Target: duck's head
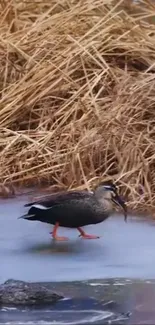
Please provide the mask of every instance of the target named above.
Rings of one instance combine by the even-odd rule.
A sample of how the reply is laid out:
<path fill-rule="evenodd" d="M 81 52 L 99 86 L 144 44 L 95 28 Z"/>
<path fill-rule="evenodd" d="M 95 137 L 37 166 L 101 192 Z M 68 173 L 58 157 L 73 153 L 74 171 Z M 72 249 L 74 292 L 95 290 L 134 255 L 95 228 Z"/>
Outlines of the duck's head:
<path fill-rule="evenodd" d="M 100 183 L 98 187 L 96 188 L 95 193 L 98 197 L 103 197 L 101 198 L 109 200 L 111 201 L 116 205 L 122 208 L 124 213 L 124 218 L 126 222 L 127 218 L 127 207 L 124 200 L 118 193 L 118 189 L 116 185 L 111 181 L 108 181 Z"/>

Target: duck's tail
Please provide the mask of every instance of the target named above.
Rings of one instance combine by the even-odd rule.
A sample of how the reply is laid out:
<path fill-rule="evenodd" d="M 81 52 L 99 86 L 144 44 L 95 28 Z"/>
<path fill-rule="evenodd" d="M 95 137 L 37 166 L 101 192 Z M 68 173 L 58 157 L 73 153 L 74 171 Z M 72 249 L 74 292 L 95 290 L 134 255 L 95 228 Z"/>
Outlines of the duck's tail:
<path fill-rule="evenodd" d="M 26 214 L 24 215 L 19 217 L 18 219 L 24 219 L 34 221 L 32 220 L 37 220 L 37 218 L 35 214 Z"/>
<path fill-rule="evenodd" d="M 21 217 L 21 219 L 34 220 L 38 220 L 38 218 L 40 214 L 40 209 L 36 206 L 34 206 L 30 208 L 28 212 L 24 215 L 20 217 L 19 216 L 19 220 Z"/>

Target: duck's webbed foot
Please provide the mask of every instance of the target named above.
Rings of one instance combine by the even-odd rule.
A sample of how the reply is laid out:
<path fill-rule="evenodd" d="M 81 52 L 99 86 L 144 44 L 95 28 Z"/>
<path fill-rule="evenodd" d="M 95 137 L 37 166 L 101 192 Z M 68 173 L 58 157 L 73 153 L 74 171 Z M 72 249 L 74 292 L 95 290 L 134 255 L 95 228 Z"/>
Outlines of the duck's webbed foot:
<path fill-rule="evenodd" d="M 59 223 L 56 223 L 53 230 L 50 234 L 52 234 L 52 238 L 57 241 L 66 241 L 69 239 L 67 237 L 63 237 L 57 236 L 57 230 L 59 226 Z"/>
<path fill-rule="evenodd" d="M 84 239 L 96 239 L 101 238 L 99 236 L 86 234 L 79 226 L 78 228 L 77 228 L 80 233 L 79 237 L 82 237 Z"/>
<path fill-rule="evenodd" d="M 56 236 L 54 237 L 52 236 L 54 240 L 59 241 L 68 241 L 70 239 L 67 237 L 62 237 L 64 236 L 59 237 L 61 236 Z"/>

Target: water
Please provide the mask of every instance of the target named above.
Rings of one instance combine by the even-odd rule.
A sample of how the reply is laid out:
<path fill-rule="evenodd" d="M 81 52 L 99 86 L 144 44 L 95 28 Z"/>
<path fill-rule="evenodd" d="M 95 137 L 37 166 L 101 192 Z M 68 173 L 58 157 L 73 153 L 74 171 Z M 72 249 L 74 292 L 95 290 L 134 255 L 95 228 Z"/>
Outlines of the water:
<path fill-rule="evenodd" d="M 119 323 L 128 324 L 143 324 L 149 321 L 149 324 L 153 324 L 155 320 L 154 304 L 150 302 L 155 299 L 155 235 L 155 223 L 152 219 L 129 218 L 127 223 L 125 223 L 122 216 L 115 216 L 98 225 L 85 227 L 85 229 L 89 234 L 101 235 L 101 238 L 96 240 L 84 240 L 78 237 L 79 233 L 75 230 L 65 229 L 59 229 L 59 234 L 70 237 L 68 242 L 54 243 L 50 237 L 51 226 L 45 224 L 19 219 L 17 218 L 28 210 L 22 206 L 29 200 L 26 196 L 17 200 L 13 199 L 0 201 L 1 212 L 0 221 L 0 258 L 1 262 L 0 271 L 0 281 L 1 283 L 10 278 L 21 280 L 37 282 L 50 282 L 55 289 L 64 293 L 68 299 L 58 303 L 49 309 L 49 307 L 40 309 L 9 309 L 4 306 L 0 311 L 0 323 L 5 324 L 23 323 L 44 324 L 81 324 L 85 323 L 100 324 L 119 321 Z"/>

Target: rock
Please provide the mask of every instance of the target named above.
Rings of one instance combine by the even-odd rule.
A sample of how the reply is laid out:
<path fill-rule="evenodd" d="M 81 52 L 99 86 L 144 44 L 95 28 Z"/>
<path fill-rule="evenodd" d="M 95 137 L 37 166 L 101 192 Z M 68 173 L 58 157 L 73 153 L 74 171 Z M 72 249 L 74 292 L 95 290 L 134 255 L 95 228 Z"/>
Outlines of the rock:
<path fill-rule="evenodd" d="M 54 292 L 45 285 L 37 283 L 32 283 L 21 281 L 10 279 L 11 280 L 7 280 L 4 284 L 0 285 L 0 305 L 29 305 L 48 304 L 53 303 L 65 297 L 61 296 L 63 295 Z"/>

